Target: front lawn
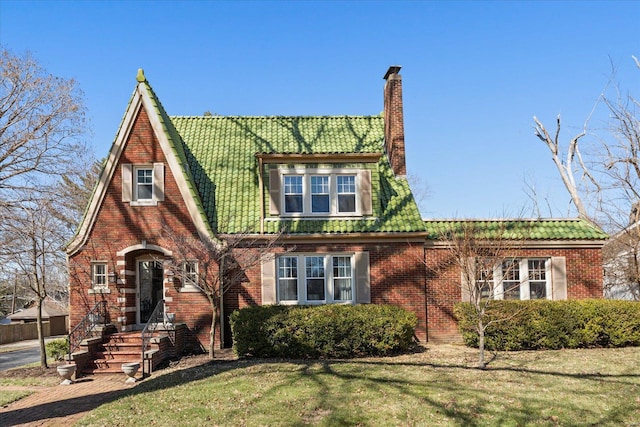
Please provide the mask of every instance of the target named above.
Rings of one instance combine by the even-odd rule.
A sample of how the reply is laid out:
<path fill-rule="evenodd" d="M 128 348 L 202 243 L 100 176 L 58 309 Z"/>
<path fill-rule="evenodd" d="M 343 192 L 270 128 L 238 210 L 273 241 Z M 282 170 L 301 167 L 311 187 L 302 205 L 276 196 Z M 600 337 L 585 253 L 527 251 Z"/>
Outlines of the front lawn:
<path fill-rule="evenodd" d="M 374 358 L 340 361 L 290 361 L 268 360 L 221 361 L 165 373 L 159 372 L 130 390 L 121 398 L 96 409 L 78 424 L 83 426 L 214 425 L 234 426 L 363 425 L 367 426 L 486 425 L 636 425 L 640 419 L 640 361 L 639 348 L 547 351 L 500 353 L 490 362 L 487 370 L 475 370 L 476 354 L 474 350 L 456 346 L 431 346 L 421 353 L 387 358 Z"/>

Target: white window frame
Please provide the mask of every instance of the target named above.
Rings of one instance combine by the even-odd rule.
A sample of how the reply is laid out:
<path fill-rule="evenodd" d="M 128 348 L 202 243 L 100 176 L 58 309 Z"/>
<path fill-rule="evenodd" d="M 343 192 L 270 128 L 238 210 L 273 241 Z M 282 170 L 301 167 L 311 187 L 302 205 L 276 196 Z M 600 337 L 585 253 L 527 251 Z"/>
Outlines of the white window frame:
<path fill-rule="evenodd" d="M 285 305 L 311 305 L 334 304 L 353 304 L 356 300 L 356 274 L 355 253 L 288 253 L 276 257 L 276 299 L 277 303 Z M 312 278 L 307 276 L 307 258 L 319 257 L 323 259 L 324 299 L 308 299 L 307 288 L 308 279 Z M 297 278 L 295 276 L 297 287 L 297 300 L 285 300 L 281 298 L 280 280 L 292 280 L 294 277 L 281 277 L 280 259 L 286 257 L 297 259 Z M 335 299 L 335 293 L 336 279 L 340 280 L 349 279 L 351 284 L 351 299 Z M 345 258 L 349 259 L 350 276 L 346 277 L 334 277 L 333 258 Z"/>
<path fill-rule="evenodd" d="M 154 175 L 154 169 L 153 165 L 135 165 L 133 168 L 133 198 L 132 202 L 142 205 L 147 204 L 155 204 L 156 200 L 155 188 Z M 140 199 L 139 194 L 139 185 L 150 185 L 151 189 L 151 197 L 149 198 Z M 149 171 L 151 178 L 151 182 L 142 184 L 138 182 L 138 171 Z"/>
<path fill-rule="evenodd" d="M 183 262 L 181 268 L 181 272 L 182 276 L 181 280 L 183 289 L 199 289 L 199 266 L 197 260 L 188 260 Z M 188 266 L 193 266 L 192 270 L 188 272 Z"/>
<path fill-rule="evenodd" d="M 91 263 L 91 278 L 92 288 L 95 290 L 104 290 L 108 289 L 109 281 L 108 269 L 108 265 L 106 261 L 95 261 Z M 99 272 L 97 271 L 100 267 L 104 269 L 104 272 Z"/>
<path fill-rule="evenodd" d="M 297 168 L 293 169 L 281 169 L 280 172 L 281 181 L 280 185 L 282 189 L 280 197 L 280 206 L 282 206 L 282 211 L 281 216 L 288 217 L 349 217 L 362 216 L 360 196 L 361 190 L 360 176 L 359 175 L 360 170 L 348 168 L 330 169 L 318 169 Z M 312 212 L 312 193 L 311 176 L 324 176 L 328 177 L 329 183 L 329 212 Z M 355 184 L 355 208 L 353 212 L 340 212 L 338 204 L 338 195 L 337 176 L 353 176 Z M 291 193 L 286 193 L 285 178 L 288 176 L 298 176 L 302 178 L 302 193 L 303 207 L 302 212 L 287 212 L 286 207 L 286 196 Z"/>
<path fill-rule="evenodd" d="M 518 277 L 519 291 L 519 300 L 530 300 L 531 296 L 530 292 L 531 288 L 530 286 L 531 282 L 544 282 L 545 290 L 545 299 L 549 300 L 553 299 L 552 288 L 551 257 L 530 257 L 528 258 L 508 258 L 499 263 L 494 266 L 493 273 L 494 281 L 493 285 L 494 291 L 492 298 L 501 300 L 504 299 L 504 287 L 506 280 L 504 280 L 502 267 L 504 262 L 513 260 L 517 261 L 519 273 Z M 544 261 L 544 280 L 530 279 L 529 268 L 528 261 Z M 478 277 L 476 280 L 476 286 L 480 286 L 480 282 L 487 282 Z"/>

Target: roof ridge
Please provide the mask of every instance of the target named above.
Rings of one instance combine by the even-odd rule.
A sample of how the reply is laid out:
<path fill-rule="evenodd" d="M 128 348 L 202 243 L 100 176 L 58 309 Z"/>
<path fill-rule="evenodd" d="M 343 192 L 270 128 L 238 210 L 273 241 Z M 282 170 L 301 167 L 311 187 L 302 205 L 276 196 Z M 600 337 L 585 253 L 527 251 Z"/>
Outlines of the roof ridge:
<path fill-rule="evenodd" d="M 323 119 L 337 118 L 335 119 L 344 118 L 384 118 L 380 115 L 348 115 L 343 115 L 255 115 L 257 116 L 249 115 L 176 115 L 170 115 L 170 119 L 219 119 L 227 118 L 240 119 L 280 119 L 284 118 L 289 119 L 295 118 L 314 119 L 325 118 Z"/>

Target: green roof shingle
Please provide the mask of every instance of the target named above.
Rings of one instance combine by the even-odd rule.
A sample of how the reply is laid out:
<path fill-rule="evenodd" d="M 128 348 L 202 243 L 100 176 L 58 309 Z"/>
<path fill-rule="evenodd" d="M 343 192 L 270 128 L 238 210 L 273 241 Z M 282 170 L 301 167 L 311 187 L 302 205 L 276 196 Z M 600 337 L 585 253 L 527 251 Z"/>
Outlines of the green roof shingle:
<path fill-rule="evenodd" d="M 504 238 L 518 240 L 601 240 L 608 238 L 607 234 L 586 220 L 576 219 L 525 219 L 519 220 L 498 219 L 494 220 L 424 220 L 427 232 L 427 238 L 431 240 L 445 240 L 447 236 L 452 234 L 460 236 L 466 232 L 475 234 L 475 238 L 485 240 Z"/>
<path fill-rule="evenodd" d="M 382 116 L 249 117 L 204 116 L 200 117 L 171 117 L 171 122 L 181 137 L 187 161 L 205 211 L 214 230 L 224 234 L 259 230 L 260 212 L 260 196 L 257 154 L 345 154 L 349 153 L 384 154 L 384 124 Z M 424 232 L 424 225 L 406 179 L 394 176 L 385 156 L 381 156 L 372 174 L 379 179 L 373 182 L 374 198 L 377 205 L 372 218 L 336 219 L 288 219 L 268 218 L 265 222 L 265 233 L 275 233 L 282 229 L 292 233 L 420 232 Z"/>

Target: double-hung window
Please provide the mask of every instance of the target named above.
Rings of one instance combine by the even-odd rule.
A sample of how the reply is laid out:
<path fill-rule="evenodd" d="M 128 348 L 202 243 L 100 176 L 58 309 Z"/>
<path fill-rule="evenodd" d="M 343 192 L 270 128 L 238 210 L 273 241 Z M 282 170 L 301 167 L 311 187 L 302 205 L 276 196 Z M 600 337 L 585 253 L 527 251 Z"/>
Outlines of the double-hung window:
<path fill-rule="evenodd" d="M 359 213 L 358 205 L 357 174 L 348 172 L 334 173 L 327 171 L 313 170 L 309 172 L 303 171 L 299 173 L 287 173 L 283 175 L 283 198 L 284 214 L 293 216 L 304 215 L 317 216 L 346 215 L 351 216 Z"/>
<path fill-rule="evenodd" d="M 522 259 L 508 258 L 490 268 L 490 267 L 483 268 L 483 260 L 476 260 L 476 286 L 483 298 L 523 300 L 536 299 L 546 299 L 551 298 L 551 258 L 536 258 Z"/>
<path fill-rule="evenodd" d="M 284 204 L 286 213 L 303 213 L 303 175 L 284 175 Z"/>
<path fill-rule="evenodd" d="M 291 255 L 287 254 L 277 257 L 277 300 L 282 303 L 310 304 L 344 302 L 354 302 L 354 254 L 299 254 Z"/>
<path fill-rule="evenodd" d="M 185 261 L 182 266 L 182 283 L 183 287 L 187 287 L 194 288 L 198 287 L 198 261 Z"/>
<path fill-rule="evenodd" d="M 356 175 L 339 175 L 336 177 L 337 183 L 337 207 L 339 213 L 356 213 Z"/>
<path fill-rule="evenodd" d="M 94 289 L 104 289 L 108 288 L 107 263 L 100 262 L 92 263 L 92 284 Z"/>
<path fill-rule="evenodd" d="M 330 213 L 330 197 L 329 176 L 325 175 L 313 175 L 310 177 L 311 183 L 311 213 Z"/>
<path fill-rule="evenodd" d="M 153 169 L 145 167 L 135 167 L 135 179 L 134 196 L 136 200 L 140 201 L 149 200 L 149 201 L 153 199 Z"/>
<path fill-rule="evenodd" d="M 278 258 L 278 287 L 277 291 L 279 296 L 279 300 L 283 302 L 291 301 L 296 302 L 298 301 L 298 256 L 282 256 Z"/>
<path fill-rule="evenodd" d="M 519 260 L 513 259 L 503 261 L 501 267 L 503 294 L 503 299 L 520 299 L 520 264 Z"/>
<path fill-rule="evenodd" d="M 122 201 L 139 206 L 155 206 L 159 202 L 164 200 L 164 163 L 154 163 L 141 165 L 129 164 L 122 164 L 121 168 L 122 190 Z"/>

